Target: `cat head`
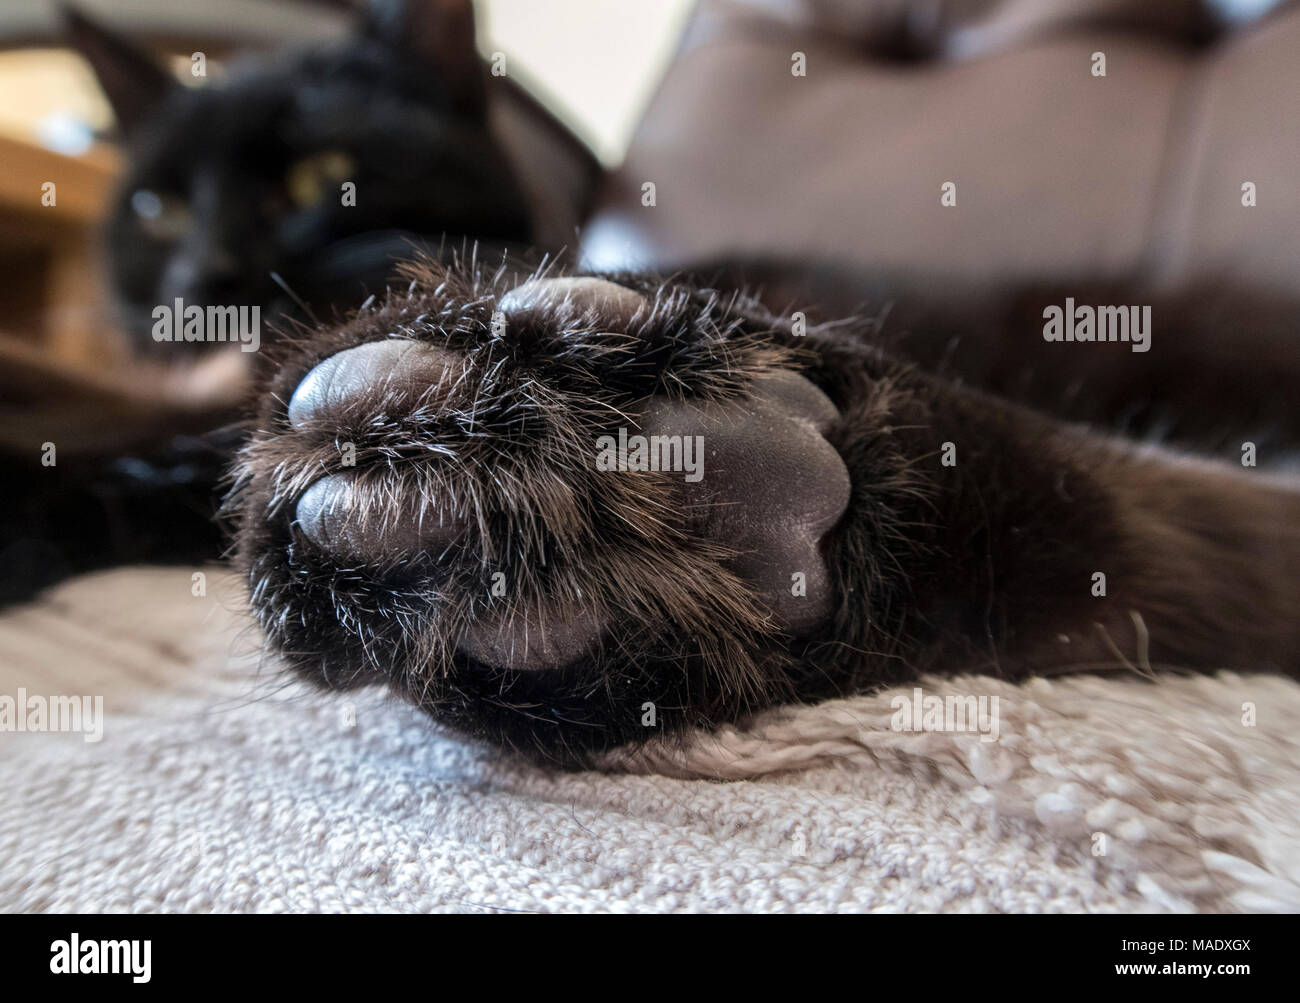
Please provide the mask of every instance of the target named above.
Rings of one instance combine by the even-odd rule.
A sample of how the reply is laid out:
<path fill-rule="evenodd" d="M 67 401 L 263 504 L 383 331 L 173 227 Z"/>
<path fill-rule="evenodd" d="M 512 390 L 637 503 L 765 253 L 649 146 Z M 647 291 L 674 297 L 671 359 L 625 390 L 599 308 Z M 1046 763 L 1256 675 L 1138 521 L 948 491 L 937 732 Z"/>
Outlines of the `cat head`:
<path fill-rule="evenodd" d="M 470 0 L 376 0 L 359 13 L 352 32 L 342 40 L 238 60 L 221 79 L 185 87 L 129 43 L 71 10 L 67 15 L 72 42 L 90 61 L 112 105 L 129 153 L 129 164 L 107 224 L 110 279 L 127 330 L 144 336 L 152 329 L 154 309 L 177 300 L 201 307 L 259 305 L 272 316 L 291 311 L 294 296 L 315 307 L 356 304 L 381 287 L 396 261 L 411 256 L 413 246 L 527 242 L 532 236 L 527 201 L 487 121 L 486 68 L 477 54 Z"/>

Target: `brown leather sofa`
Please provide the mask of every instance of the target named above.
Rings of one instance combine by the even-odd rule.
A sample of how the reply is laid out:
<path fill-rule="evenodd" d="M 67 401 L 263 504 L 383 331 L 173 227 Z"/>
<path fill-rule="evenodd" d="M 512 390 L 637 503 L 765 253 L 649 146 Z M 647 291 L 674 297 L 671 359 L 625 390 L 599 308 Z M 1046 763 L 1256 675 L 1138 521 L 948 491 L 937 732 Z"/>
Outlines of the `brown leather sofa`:
<path fill-rule="evenodd" d="M 1204 275 L 1300 291 L 1300 2 L 1161 0 L 703 0 L 619 170 L 607 179 L 584 235 L 585 260 L 598 267 L 673 266 L 727 255 L 808 256 L 978 281 L 990 278 L 1060 279 L 1078 275 L 1141 275 L 1176 286 Z M 941 185 L 955 182 L 956 206 L 941 205 Z M 1255 185 L 1257 206 L 1242 205 L 1244 183 Z M 643 183 L 655 184 L 655 206 L 643 205 Z M 794 75 L 795 53 L 803 53 L 807 75 Z M 1105 56 L 1105 76 L 1095 75 L 1096 52 Z"/>

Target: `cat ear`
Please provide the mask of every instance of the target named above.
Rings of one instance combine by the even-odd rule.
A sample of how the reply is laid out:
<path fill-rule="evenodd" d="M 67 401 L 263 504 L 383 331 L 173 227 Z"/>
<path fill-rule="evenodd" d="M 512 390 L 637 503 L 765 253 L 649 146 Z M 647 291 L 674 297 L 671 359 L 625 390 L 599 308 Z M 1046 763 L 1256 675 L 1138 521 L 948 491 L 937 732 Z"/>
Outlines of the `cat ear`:
<path fill-rule="evenodd" d="M 69 44 L 89 62 L 112 107 L 121 133 L 129 134 L 157 107 L 176 82 L 145 53 L 122 37 L 90 20 L 74 7 L 64 4 L 61 8 Z"/>
<path fill-rule="evenodd" d="M 437 72 L 447 88 L 458 111 L 473 116 L 484 115 L 486 108 L 485 68 L 476 48 L 475 21 L 472 0 L 371 0 L 363 14 L 361 32 L 417 59 Z"/>

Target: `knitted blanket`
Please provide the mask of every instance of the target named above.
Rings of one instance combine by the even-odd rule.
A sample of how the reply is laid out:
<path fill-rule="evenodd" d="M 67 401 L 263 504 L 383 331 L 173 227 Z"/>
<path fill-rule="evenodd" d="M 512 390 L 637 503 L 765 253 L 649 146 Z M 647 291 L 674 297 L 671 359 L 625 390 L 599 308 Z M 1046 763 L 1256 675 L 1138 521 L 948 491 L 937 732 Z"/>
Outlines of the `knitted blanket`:
<path fill-rule="evenodd" d="M 322 695 L 284 677 L 261 652 L 236 580 L 214 567 L 199 580 L 179 569 L 124 569 L 79 579 L 0 617 L 0 908 L 7 910 L 162 911 L 1237 911 L 1300 909 L 1300 685 L 1275 677 L 1062 678 L 1016 686 L 988 678 L 927 679 L 873 695 L 768 713 L 746 727 L 611 756 L 606 771 L 565 774 L 521 764 L 438 731 L 424 716 L 379 692 Z"/>

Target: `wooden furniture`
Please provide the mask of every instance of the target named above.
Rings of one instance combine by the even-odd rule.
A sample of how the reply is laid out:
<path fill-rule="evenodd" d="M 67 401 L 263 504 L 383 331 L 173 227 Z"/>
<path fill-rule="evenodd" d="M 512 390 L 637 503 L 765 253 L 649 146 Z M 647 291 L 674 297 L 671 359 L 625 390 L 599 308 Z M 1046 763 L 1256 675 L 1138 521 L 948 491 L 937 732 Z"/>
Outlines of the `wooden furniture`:
<path fill-rule="evenodd" d="M 0 331 L 41 351 L 53 363 L 99 370 L 122 362 L 125 343 L 113 323 L 100 273 L 98 225 L 118 174 L 119 160 L 115 150 L 97 145 L 86 156 L 71 158 L 0 134 Z M 46 182 L 54 184 L 52 205 L 43 204 Z"/>

